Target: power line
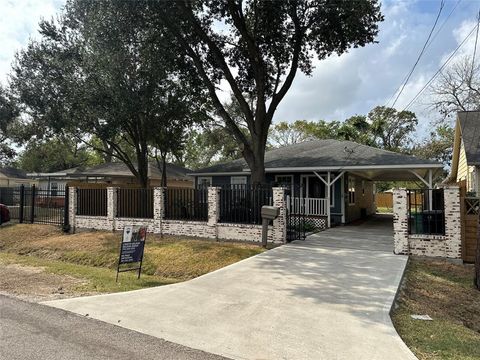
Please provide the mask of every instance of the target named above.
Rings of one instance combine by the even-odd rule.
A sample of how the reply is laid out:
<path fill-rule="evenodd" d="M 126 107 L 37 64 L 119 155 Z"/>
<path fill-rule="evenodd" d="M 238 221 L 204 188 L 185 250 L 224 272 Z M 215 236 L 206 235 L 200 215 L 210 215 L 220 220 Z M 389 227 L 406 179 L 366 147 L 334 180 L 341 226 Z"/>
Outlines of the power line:
<path fill-rule="evenodd" d="M 472 59 L 472 73 L 473 73 L 475 61 L 477 45 L 478 41 L 479 30 L 480 24 L 480 10 L 477 17 L 477 28 L 475 42 Z"/>
<path fill-rule="evenodd" d="M 426 89 L 448 64 L 461 47 L 463 46 L 468 39 L 478 27 L 479 26 L 478 21 L 477 23 L 453 52 L 448 58 L 442 65 L 439 69 L 422 88 L 414 97 L 403 110 L 404 111 L 408 109 L 417 99 L 423 92 Z"/>
<path fill-rule="evenodd" d="M 427 49 L 429 48 L 431 44 L 435 41 L 436 38 L 439 34 L 447 22 L 462 0 L 458 0 L 457 2 L 448 15 L 441 25 L 432 38 L 432 39 L 428 45 L 427 44 Z"/>
<path fill-rule="evenodd" d="M 428 36 L 419 55 L 418 55 L 417 59 L 412 68 L 407 75 L 406 78 L 400 88 L 400 90 L 397 95 L 392 105 L 390 106 L 393 108 L 398 100 L 409 80 L 420 60 L 424 53 L 426 49 L 430 39 L 435 29 L 443 9 L 444 5 L 444 0 L 442 0 L 440 6 L 437 16 Z"/>

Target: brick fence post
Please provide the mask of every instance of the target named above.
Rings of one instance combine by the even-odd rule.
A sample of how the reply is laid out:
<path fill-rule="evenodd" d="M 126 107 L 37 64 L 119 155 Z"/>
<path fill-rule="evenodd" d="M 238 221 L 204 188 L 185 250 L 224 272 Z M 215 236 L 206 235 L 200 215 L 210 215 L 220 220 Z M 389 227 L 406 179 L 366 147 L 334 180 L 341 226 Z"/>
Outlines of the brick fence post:
<path fill-rule="evenodd" d="M 447 258 L 458 259 L 462 258 L 461 247 L 461 205 L 460 190 L 458 186 L 446 186 L 444 189 L 444 203 L 445 225 L 445 254 Z"/>
<path fill-rule="evenodd" d="M 75 222 L 77 204 L 75 203 L 77 202 L 76 191 L 77 189 L 74 187 L 69 187 L 68 192 L 69 190 L 69 195 L 68 193 L 69 199 L 69 206 L 68 210 L 69 214 L 69 222 L 71 230 L 70 231 L 74 234 L 76 226 L 76 220 Z"/>
<path fill-rule="evenodd" d="M 208 218 L 207 225 L 215 228 L 215 238 L 218 239 L 217 223 L 219 219 L 220 213 L 220 187 L 208 187 Z"/>
<path fill-rule="evenodd" d="M 154 190 L 153 198 L 154 204 L 154 232 L 156 233 L 163 234 L 162 221 L 165 216 L 164 199 L 165 188 L 161 187 L 155 187 Z"/>
<path fill-rule="evenodd" d="M 115 218 L 117 214 L 117 189 L 119 188 L 113 187 L 107 187 L 107 220 L 111 227 L 112 231 L 116 230 L 115 229 Z"/>
<path fill-rule="evenodd" d="M 393 196 L 393 219 L 394 241 L 394 254 L 400 254 L 407 255 L 409 254 L 408 233 L 408 200 L 407 191 L 404 189 L 394 189 Z"/>
<path fill-rule="evenodd" d="M 286 229 L 287 225 L 286 212 L 285 189 L 282 187 L 272 187 L 273 199 L 273 206 L 280 208 L 280 213 L 278 217 L 273 221 L 272 242 L 277 243 L 286 243 Z"/>

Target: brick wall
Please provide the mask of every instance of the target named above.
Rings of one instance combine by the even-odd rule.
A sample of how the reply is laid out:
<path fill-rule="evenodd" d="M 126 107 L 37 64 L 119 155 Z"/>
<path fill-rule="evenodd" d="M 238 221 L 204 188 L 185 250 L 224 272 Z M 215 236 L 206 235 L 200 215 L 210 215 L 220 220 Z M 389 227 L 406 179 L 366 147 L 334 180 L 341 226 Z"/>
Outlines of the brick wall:
<path fill-rule="evenodd" d="M 408 234 L 408 208 L 407 191 L 404 189 L 395 189 L 393 195 L 394 229 L 394 252 L 398 254 L 448 258 L 455 259 L 461 259 L 461 247 L 460 192 L 457 186 L 444 187 L 445 234 L 443 235 Z"/>
<path fill-rule="evenodd" d="M 168 220 L 164 219 L 165 211 L 163 207 L 164 188 L 154 188 L 154 214 L 153 219 L 121 218 L 116 217 L 117 197 L 116 188 L 112 187 L 107 188 L 107 217 L 83 216 L 76 215 L 76 189 L 71 186 L 70 191 L 69 215 L 72 231 L 78 228 L 105 230 L 122 230 L 125 225 L 140 225 L 147 226 L 149 232 L 163 234 L 218 239 L 248 241 L 261 242 L 262 227 L 258 225 L 244 224 L 231 224 L 219 223 L 220 188 L 212 187 L 208 188 L 208 221 L 197 221 Z M 286 243 L 286 207 L 283 188 L 273 188 L 273 205 L 280 207 L 280 215 L 268 229 L 268 241 L 275 243 Z"/>

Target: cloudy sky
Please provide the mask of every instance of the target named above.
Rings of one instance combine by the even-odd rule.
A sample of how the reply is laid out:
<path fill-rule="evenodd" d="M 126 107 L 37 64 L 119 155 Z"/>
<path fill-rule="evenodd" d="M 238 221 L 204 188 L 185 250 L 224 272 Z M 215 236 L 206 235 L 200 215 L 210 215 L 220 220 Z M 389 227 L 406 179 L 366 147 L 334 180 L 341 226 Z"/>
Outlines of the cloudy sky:
<path fill-rule="evenodd" d="M 440 4 L 440 0 L 411 0 L 405 1 L 389 0 L 383 2 L 382 9 L 386 19 L 381 25 L 377 44 L 372 44 L 360 49 L 355 49 L 339 57 L 334 55 L 328 59 L 317 63 L 313 76 L 308 77 L 301 75 L 297 77 L 291 90 L 278 109 L 275 121 L 293 121 L 298 119 L 317 120 L 341 120 L 356 114 L 365 114 L 376 105 L 386 105 L 398 88 L 415 61 L 435 20 Z M 469 0 L 445 0 L 445 4 L 436 29 L 442 28 L 423 56 L 396 106 L 400 111 L 407 104 L 439 68 L 457 46 L 474 27 L 479 9 L 479 1 Z M 0 0 L 0 83 L 6 83 L 10 65 L 16 51 L 26 45 L 29 38 L 36 36 L 40 18 L 51 18 L 64 5 L 64 0 Z M 424 134 L 429 122 L 437 116 L 431 110 L 427 110 L 425 105 L 428 101 L 427 91 L 412 107 L 420 119 L 420 133 Z M 473 53 L 475 36 L 471 36 L 459 53 L 459 56 Z M 455 10 L 447 21 L 445 21 L 455 6 Z"/>

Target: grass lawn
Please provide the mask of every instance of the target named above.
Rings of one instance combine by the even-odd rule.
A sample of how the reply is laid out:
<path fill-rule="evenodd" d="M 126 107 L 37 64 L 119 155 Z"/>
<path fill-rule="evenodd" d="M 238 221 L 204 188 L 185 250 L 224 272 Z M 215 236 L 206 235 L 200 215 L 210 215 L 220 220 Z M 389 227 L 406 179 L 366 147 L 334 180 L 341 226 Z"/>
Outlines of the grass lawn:
<path fill-rule="evenodd" d="M 26 269 L 32 274 L 38 274 L 37 268 L 43 273 L 57 276 L 50 279 L 45 276 L 37 281 L 57 282 L 60 275 L 76 281 L 67 281 L 61 287 L 62 293 L 76 295 L 123 291 L 178 282 L 194 278 L 257 254 L 264 250 L 259 246 L 251 244 L 188 239 L 169 236 L 162 237 L 149 234 L 147 239 L 141 279 L 137 280 L 134 273 L 120 273 L 119 282 L 115 283 L 116 266 L 118 259 L 121 234 L 103 231 L 84 232 L 70 235 L 62 233 L 58 227 L 44 225 L 16 224 L 0 228 L 0 263 L 4 271 L 11 270 L 8 274 L 3 274 L 4 282 L 0 281 L 0 291 L 7 291 L 13 286 L 8 277 L 28 278 L 32 278 L 20 272 Z M 21 292 L 22 284 L 17 285 L 14 290 Z M 24 284 L 25 289 L 33 284 Z"/>
<path fill-rule="evenodd" d="M 383 207 L 377 207 L 377 208 L 376 212 L 379 213 L 393 213 L 393 208 Z"/>
<path fill-rule="evenodd" d="M 469 265 L 456 265 L 443 260 L 432 260 L 411 258 L 406 272 L 404 285 L 399 297 L 399 306 L 391 315 L 396 328 L 402 338 L 419 359 L 480 359 L 480 292 L 473 287 L 473 267 Z M 433 321 L 412 320 L 411 314 L 431 315 Z"/>

